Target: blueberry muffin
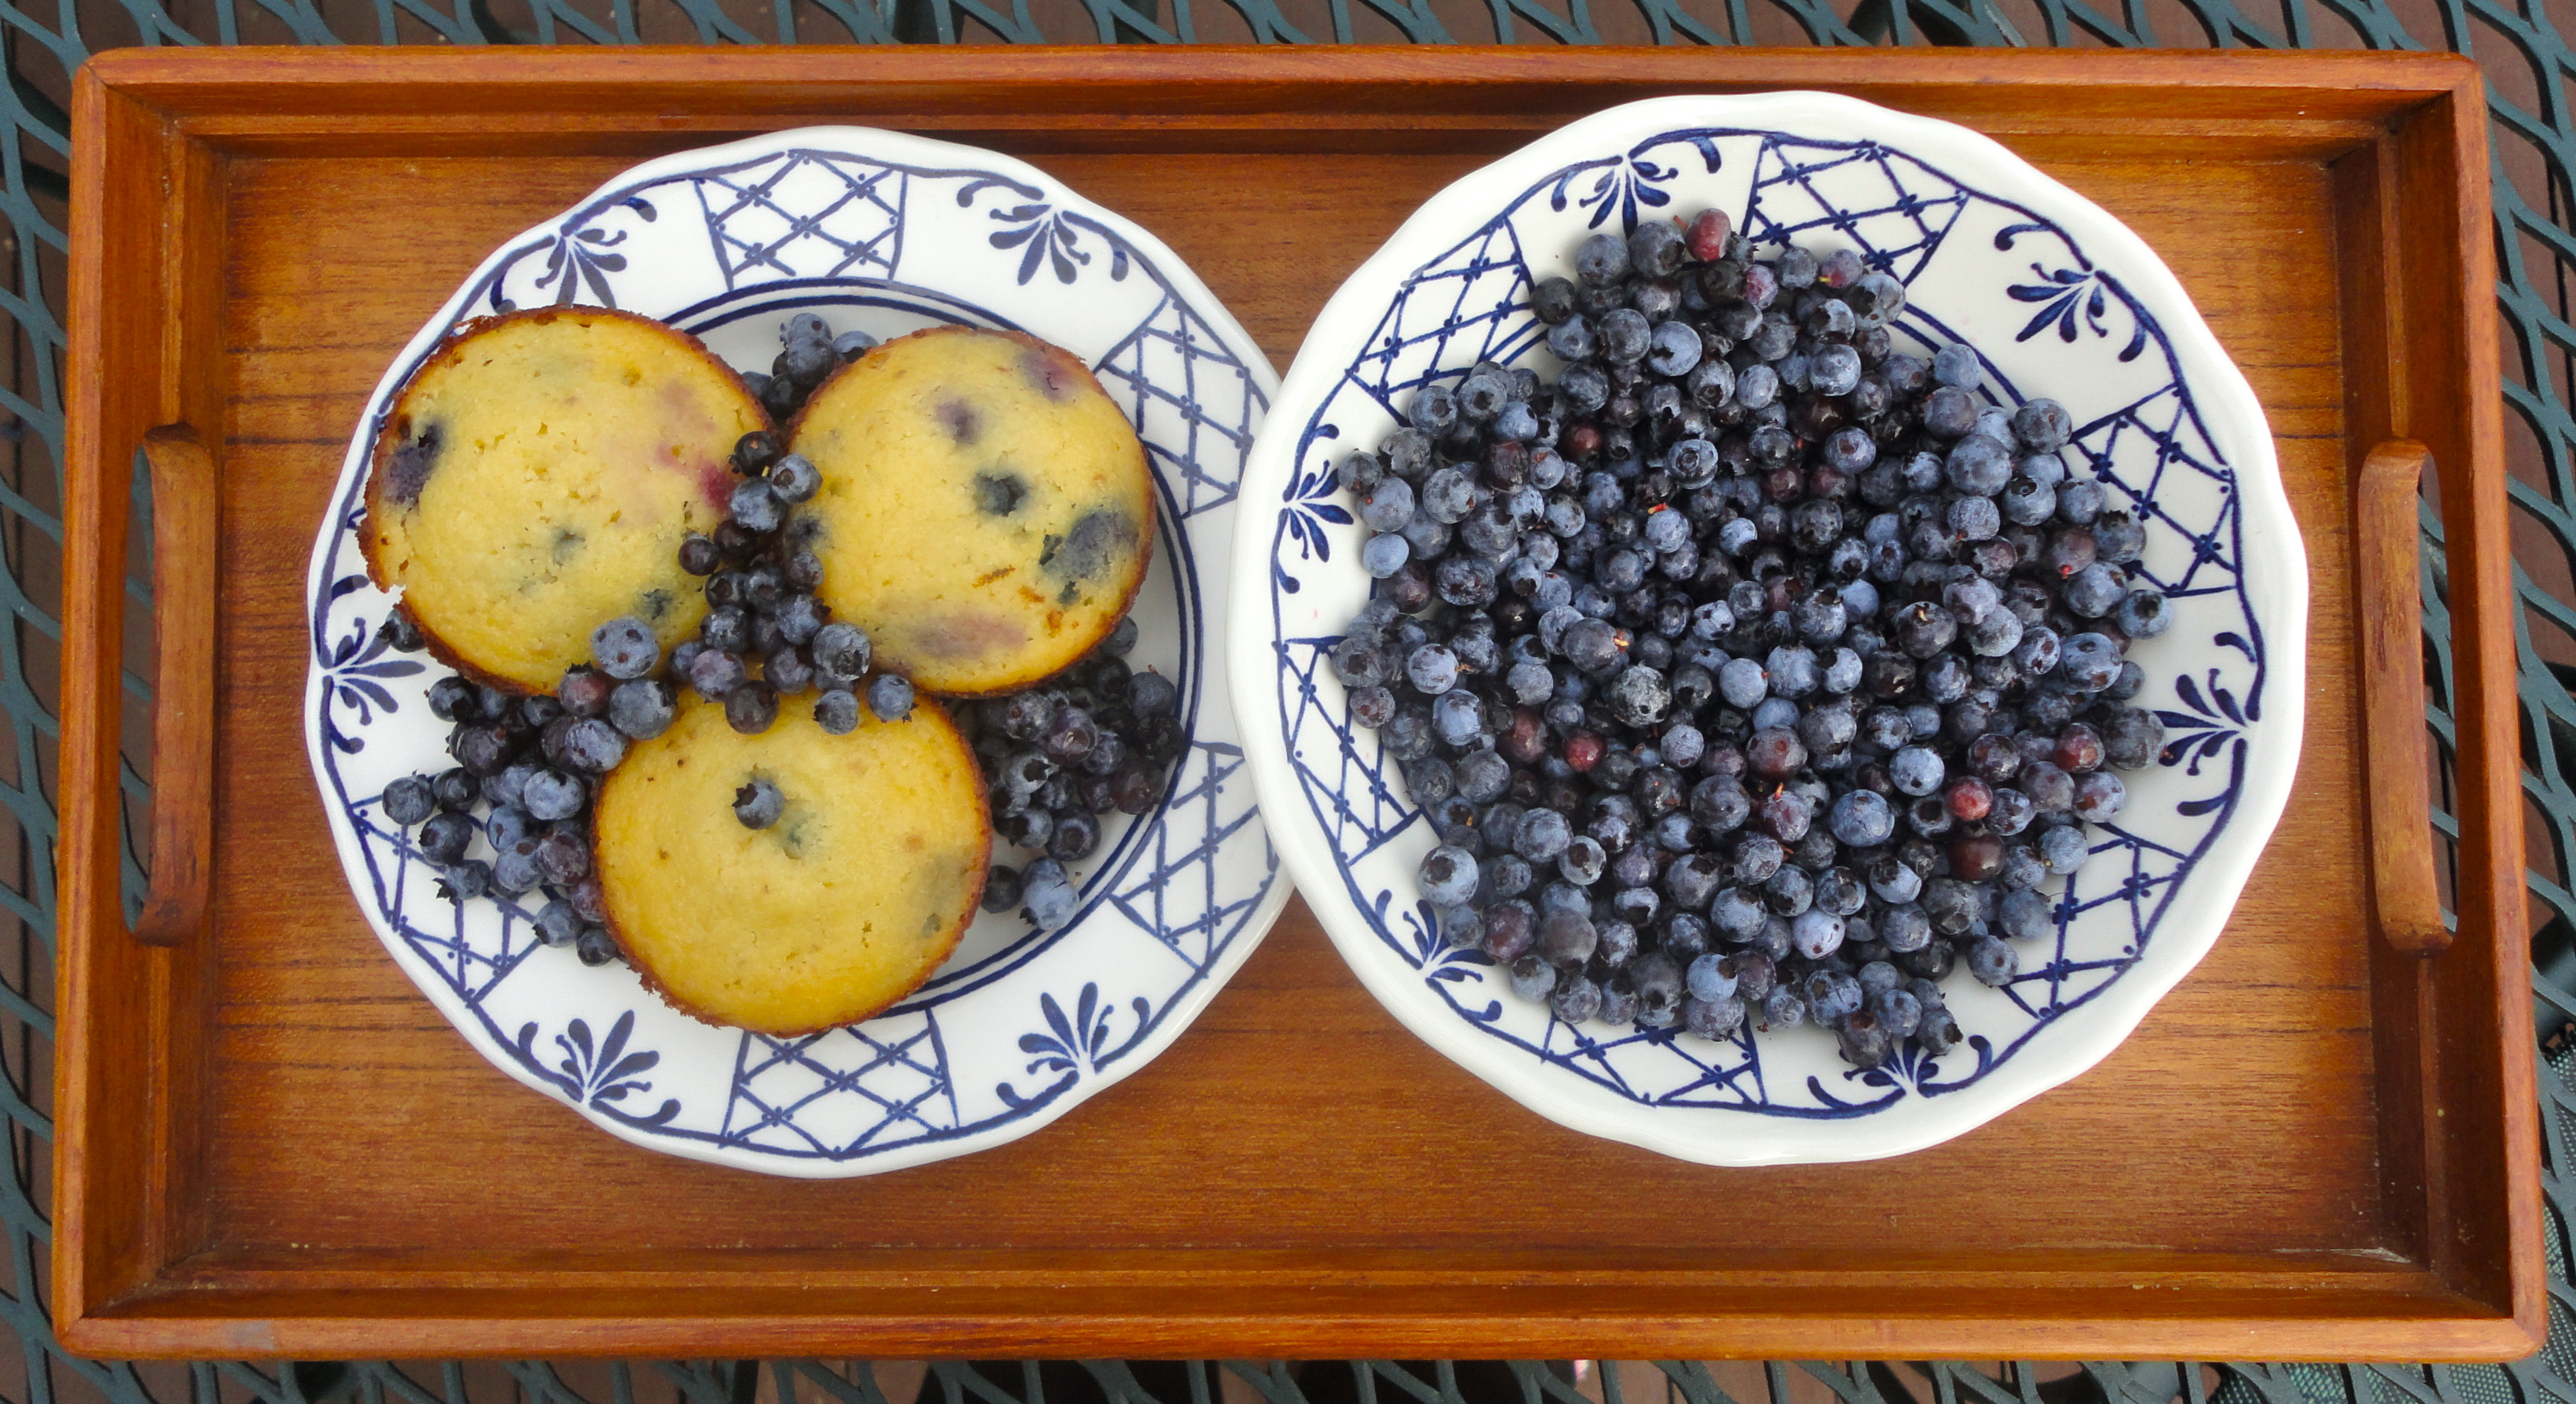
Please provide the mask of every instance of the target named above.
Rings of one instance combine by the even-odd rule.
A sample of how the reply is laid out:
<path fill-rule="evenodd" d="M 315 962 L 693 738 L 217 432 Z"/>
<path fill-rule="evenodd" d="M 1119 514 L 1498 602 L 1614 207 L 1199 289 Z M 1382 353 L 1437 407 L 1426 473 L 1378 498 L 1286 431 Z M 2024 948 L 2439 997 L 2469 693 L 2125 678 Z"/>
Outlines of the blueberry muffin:
<path fill-rule="evenodd" d="M 669 731 L 634 746 L 600 787 L 595 816 L 596 865 L 610 932 L 642 977 L 672 1005 L 702 1020 L 782 1036 L 815 1032 L 867 1018 L 916 989 L 947 958 L 976 912 L 988 866 L 991 828 L 975 757 L 945 712 L 924 698 L 905 721 L 881 722 L 863 711 L 857 731 L 832 736 L 802 707 L 785 709 L 774 726 L 755 736 L 735 732 L 718 702 L 685 703 Z M 777 796 L 759 829 L 737 816 L 736 803 L 765 783 Z"/>
<path fill-rule="evenodd" d="M 548 690 L 588 654 L 590 634 L 602 622 L 629 614 L 649 622 L 665 650 L 691 634 L 706 611 L 699 581 L 679 569 L 676 550 L 686 535 L 721 522 L 735 480 L 726 460 L 738 438 L 770 422 L 740 378 L 689 335 L 632 314 L 597 308 L 552 308 L 477 320 L 459 331 L 416 370 L 392 404 L 375 444 L 361 540 L 376 584 L 396 588 L 435 653 L 480 681 L 524 691 Z"/>
<path fill-rule="evenodd" d="M 1152 485 L 1143 447 L 1130 423 L 1077 357 L 1022 334 L 939 327 L 888 342 L 843 368 L 817 389 L 793 425 L 793 449 L 819 466 L 825 487 L 803 514 L 824 568 L 823 601 L 874 639 L 879 664 L 936 693 L 976 697 L 1027 687 L 1082 657 L 1116 626 L 1145 575 L 1154 527 Z"/>

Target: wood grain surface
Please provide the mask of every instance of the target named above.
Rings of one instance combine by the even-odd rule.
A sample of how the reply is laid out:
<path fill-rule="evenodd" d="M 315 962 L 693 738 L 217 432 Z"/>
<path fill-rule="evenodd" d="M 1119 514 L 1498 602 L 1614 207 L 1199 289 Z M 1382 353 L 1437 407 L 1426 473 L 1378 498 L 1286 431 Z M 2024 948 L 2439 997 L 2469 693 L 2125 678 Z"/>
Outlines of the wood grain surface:
<path fill-rule="evenodd" d="M 2326 277 L 2353 249 L 2360 209 L 2457 208 L 2463 137 L 2445 104 L 2477 104 L 2475 69 L 2439 60 L 2205 65 L 2164 56 L 1824 64 L 1813 53 L 1628 71 L 1596 56 L 1375 56 L 1338 91 L 1312 59 L 1212 55 L 1194 108 L 1129 59 L 910 55 L 912 90 L 785 72 L 708 89 L 601 54 L 549 88 L 489 65 L 416 68 L 389 55 L 316 68 L 256 53 L 239 64 L 139 63 L 113 80 L 220 152 L 221 536 L 213 907 L 200 965 L 155 966 L 109 950 L 113 854 L 67 954 L 66 1009 L 95 1020 L 123 999 L 196 1021 L 204 1102 L 151 1145 L 128 1126 L 153 1093 L 88 1046 L 65 1058 L 67 1246 L 66 1340 L 110 1353 L 690 1351 L 1739 1353 L 2514 1357 L 2539 1324 L 2530 1113 L 2528 1011 L 2498 970 L 2518 972 L 2520 839 L 2511 779 L 2511 670 L 2464 643 L 2504 617 L 2461 609 L 2502 553 L 2499 432 L 2432 396 L 2476 371 L 2475 278 L 2393 305 L 2378 280 Z M 367 927 L 338 869 L 302 742 L 306 556 L 365 398 L 399 347 L 498 242 L 572 204 L 642 154 L 866 103 L 1022 155 L 1168 241 L 1284 370 L 1322 300 L 1426 196 L 1544 124 L 1663 86 L 1796 86 L 1840 87 L 1985 127 L 2137 229 L 2171 264 L 2264 403 L 2311 563 L 2306 741 L 2290 806 L 2214 951 L 2099 1068 L 1956 1141 L 1885 1163 L 1743 1170 L 1694 1166 L 1567 1131 L 1520 1108 L 1415 1041 L 1361 990 L 1300 903 L 1168 1053 L 1048 1129 L 969 1158 L 862 1180 L 783 1181 L 630 1148 L 487 1065 L 400 975 Z M 2435 959 L 2390 961 L 2376 937 L 2368 776 L 2421 756 L 2421 729 L 2365 747 L 2352 505 L 2362 453 L 2401 431 L 2435 444 L 2452 521 L 2496 534 L 2453 556 L 2464 731 L 2505 693 L 2497 745 L 2462 744 L 2462 939 Z M 2447 317 L 2457 365 L 2392 368 L 2387 346 Z M 499 82 L 420 106 L 426 70 Z M 182 1178 L 154 1190 L 124 1160 L 182 1157 Z M 2115 119 L 2159 111 L 2153 143 Z M 637 131 L 648 109 L 685 137 Z M 162 1238 L 106 1253 L 144 1223 Z"/>

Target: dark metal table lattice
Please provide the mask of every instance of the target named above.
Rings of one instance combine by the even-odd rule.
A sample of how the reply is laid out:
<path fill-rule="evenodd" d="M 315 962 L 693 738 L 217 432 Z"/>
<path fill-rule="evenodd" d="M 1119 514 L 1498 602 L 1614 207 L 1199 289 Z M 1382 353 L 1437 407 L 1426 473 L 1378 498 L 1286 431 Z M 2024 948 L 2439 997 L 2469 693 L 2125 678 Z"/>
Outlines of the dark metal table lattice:
<path fill-rule="evenodd" d="M 10 1174 L 0 1188 L 11 1267 L 0 1308 L 19 1348 L 15 1371 L 0 1351 L 0 1404 L 103 1398 L 115 1404 L 297 1404 L 328 1399 L 378 1404 L 762 1404 L 1150 1404 L 1988 1404 L 2576 1404 L 2576 1288 L 2570 1288 L 2567 1217 L 2576 1195 L 2576 842 L 2576 177 L 2576 62 L 2559 22 L 2576 29 L 2576 0 L 2269 0 L 2252 8 L 2208 0 L 1843 0 L 1629 0 L 943 0 L 51 0 L 0 0 L 8 80 L 0 152 L 0 316 L 12 329 L 0 391 L 0 610 L 0 703 L 13 744 L 0 750 L 0 801 L 13 842 L 0 848 L 0 1110 L 8 1118 Z M 69 1357 L 53 1340 L 46 1299 L 53 912 L 53 697 L 57 674 L 69 77 L 91 50 L 134 44 L 886 43 L 887 42 L 1409 42 L 2450 48 L 2479 58 L 2490 82 L 2516 553 L 2517 625 L 2535 920 L 2533 992 L 2544 1060 L 2541 1085 L 2551 1339 L 2534 1358 L 2504 1367 L 2132 1362 L 1250 1362 L 360 1362 L 136 1364 Z M 2451 736 L 2441 523 L 2427 514 L 2424 588 L 2432 732 L 2446 753 Z M 148 687 L 129 673 L 130 704 L 148 708 Z"/>

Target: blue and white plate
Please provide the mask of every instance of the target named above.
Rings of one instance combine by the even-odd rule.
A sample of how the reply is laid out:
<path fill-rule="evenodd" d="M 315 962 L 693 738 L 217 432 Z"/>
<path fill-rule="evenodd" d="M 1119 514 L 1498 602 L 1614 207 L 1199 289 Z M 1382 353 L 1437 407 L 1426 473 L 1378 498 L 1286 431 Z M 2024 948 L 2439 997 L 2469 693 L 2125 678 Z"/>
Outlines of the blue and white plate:
<path fill-rule="evenodd" d="M 496 252 L 416 335 L 380 382 L 355 435 L 308 573 L 312 660 L 305 707 L 309 752 L 344 868 L 368 920 L 402 969 L 479 1051 L 508 1073 L 639 1146 L 738 1167 L 810 1178 L 871 1174 L 959 1155 L 1027 1135 L 1148 1062 L 1178 1036 L 1255 947 L 1288 896 L 1254 802 L 1223 669 L 1209 666 L 1231 579 L 1223 568 L 1245 461 L 1278 382 L 1253 341 L 1193 273 L 1156 238 L 1027 164 L 986 151 L 880 130 L 816 127 L 675 155 L 640 166 Z M 1136 425 L 1158 477 L 1160 542 L 1135 609 L 1141 639 L 1130 661 L 1178 681 L 1191 742 L 1159 807 L 1134 821 L 1113 814 L 1098 854 L 1077 868 L 1081 914 L 1063 930 L 1040 934 L 1016 917 L 983 915 L 927 985 L 878 1019 L 807 1038 L 777 1039 L 701 1024 L 669 1008 L 620 963 L 594 969 L 534 939 L 531 906 L 491 898 L 454 906 L 435 895 L 436 875 L 377 803 L 388 781 L 450 764 L 424 694 L 443 666 L 387 651 L 374 636 L 392 601 L 369 584 L 357 540 L 369 444 L 395 390 L 444 335 L 473 316 L 565 303 L 620 306 L 690 330 L 740 370 L 767 370 L 784 319 L 805 309 L 884 339 L 937 323 L 1020 329 L 1080 355 Z"/>
<path fill-rule="evenodd" d="M 1283 859 L 1327 931 L 1368 988 L 1415 1034 L 1512 1097 L 1567 1126 L 1701 1162 L 1742 1165 L 1866 1159 L 1918 1149 L 1972 1128 L 2099 1062 L 2210 949 L 2288 797 L 2302 726 L 2306 566 L 2260 406 L 2171 273 L 2144 242 L 2106 213 L 1981 135 L 1833 95 L 1659 98 L 1582 120 L 1457 182 L 1430 200 L 1333 297 L 1305 340 L 1245 479 L 1229 657 L 1255 772 Z M 2148 528 L 2144 572 L 2173 596 L 2177 624 L 2131 652 L 2150 678 L 2137 704 L 2162 711 L 2171 743 L 2160 765 L 2128 776 L 2130 804 L 2114 825 L 2092 829 L 2094 858 L 2066 885 L 2055 940 L 2022 948 L 2024 974 L 2000 991 L 1956 975 L 1944 990 L 1968 1041 L 1948 1054 L 1856 1072 L 1817 1027 L 1707 1041 L 1679 1032 L 1568 1025 L 1513 993 L 1485 956 L 1446 947 L 1418 896 L 1415 867 L 1435 841 L 1370 731 L 1354 726 L 1325 656 L 1368 595 L 1357 526 L 1333 468 L 1354 447 L 1379 445 L 1419 386 L 1457 381 L 1481 358 L 1555 371 L 1527 301 L 1533 279 L 1565 274 L 1583 237 L 1714 206 L 1754 241 L 1851 250 L 1909 284 L 1900 348 L 1968 341 L 1986 357 L 1988 397 L 2008 406 L 2038 395 L 2063 401 L 2081 427 L 2072 450 Z"/>

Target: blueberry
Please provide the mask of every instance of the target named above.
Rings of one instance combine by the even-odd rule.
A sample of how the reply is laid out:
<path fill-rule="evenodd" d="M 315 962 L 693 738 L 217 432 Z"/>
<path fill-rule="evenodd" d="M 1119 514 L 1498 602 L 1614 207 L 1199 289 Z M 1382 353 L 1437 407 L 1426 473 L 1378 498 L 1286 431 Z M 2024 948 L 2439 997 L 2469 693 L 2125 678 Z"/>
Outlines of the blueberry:
<path fill-rule="evenodd" d="M 473 819 L 463 814 L 452 812 L 440 812 L 423 823 L 414 838 L 414 844 L 425 858 L 440 864 L 453 863 L 461 858 L 477 831 Z"/>
<path fill-rule="evenodd" d="M 980 903 L 985 912 L 1005 913 L 1023 904 L 1023 880 L 1019 869 L 995 863 L 989 867 Z"/>
<path fill-rule="evenodd" d="M 1806 978 L 1803 990 L 1807 1012 L 1820 1023 L 1833 1023 L 1860 1011 L 1866 995 L 1854 977 L 1841 971 L 1828 968 L 1816 971 Z"/>
<path fill-rule="evenodd" d="M 608 724 L 638 741 L 648 741 L 671 729 L 672 719 L 678 715 L 679 694 L 659 678 L 638 678 L 632 682 L 619 683 L 608 699 Z"/>
<path fill-rule="evenodd" d="M 1945 461 L 1945 476 L 1952 488 L 1960 493 L 1991 497 L 2005 488 L 2013 474 L 2013 462 L 2009 449 L 2003 444 L 1980 433 L 1972 433 L 1961 438 L 1952 446 Z"/>
<path fill-rule="evenodd" d="M 462 677 L 450 675 L 437 680 L 429 689 L 426 703 L 432 715 L 443 721 L 454 723 L 479 719 L 480 711 L 477 690 L 474 685 Z"/>
<path fill-rule="evenodd" d="M 582 781 L 554 770 L 538 770 L 528 781 L 523 792 L 524 808 L 532 819 L 548 822 L 572 818 L 582 812 L 588 802 L 587 788 Z"/>
<path fill-rule="evenodd" d="M 561 733 L 556 761 L 564 767 L 592 774 L 604 774 L 615 767 L 623 758 L 627 748 L 626 739 L 609 723 L 599 718 L 571 719 Z"/>
<path fill-rule="evenodd" d="M 538 865 L 537 854 L 543 842 L 541 838 L 529 837 L 496 851 L 491 867 L 493 886 L 505 893 L 515 896 L 534 890 L 543 883 L 543 875 Z"/>
<path fill-rule="evenodd" d="M 786 504 L 766 479 L 756 478 L 737 483 L 730 496 L 728 509 L 731 520 L 745 530 L 758 534 L 774 533 L 783 522 Z"/>
<path fill-rule="evenodd" d="M 1570 364 L 1589 361 L 1598 350 L 1594 328 L 1586 318 L 1578 314 L 1550 326 L 1544 339 L 1552 353 Z M 1592 387 L 1587 384 L 1581 387 L 1584 392 L 1578 399 L 1592 399 L 1589 408 L 1599 409 L 1600 400 L 1591 398 L 1589 392 Z M 1606 398 L 1606 381 L 1599 386 Z"/>
<path fill-rule="evenodd" d="M 845 620 L 821 625 L 814 635 L 810 647 L 810 655 L 818 678 L 831 685 L 846 687 L 868 671 L 872 655 L 871 641 L 865 631 Z"/>
<path fill-rule="evenodd" d="M 450 754 L 468 774 L 478 778 L 499 773 L 509 762 L 514 746 L 510 733 L 498 725 L 459 725 L 451 734 L 449 742 Z"/>
<path fill-rule="evenodd" d="M 727 723 L 738 733 L 748 735 L 762 734 L 775 722 L 779 707 L 778 692 L 768 683 L 755 680 L 739 683 L 724 695 L 723 702 Z"/>
<path fill-rule="evenodd" d="M 537 939 L 551 946 L 568 946 L 581 938 L 582 928 L 588 924 L 570 902 L 558 900 L 546 903 L 544 910 L 538 912 L 536 921 Z"/>
<path fill-rule="evenodd" d="M 2032 453 L 2053 453 L 2064 446 L 2073 435 L 2073 425 L 2070 413 L 2056 401 L 2042 398 L 2030 400 L 2012 415 L 2010 425 L 2013 433 L 2022 448 Z"/>
<path fill-rule="evenodd" d="M 1942 348 L 1933 355 L 1930 371 L 1932 378 L 1941 385 L 1962 390 L 1974 390 L 1983 378 L 1977 355 L 1965 345 L 1952 344 Z"/>
<path fill-rule="evenodd" d="M 1420 870 L 1421 891 L 1426 899 L 1436 904 L 1463 905 L 1473 898 L 1479 874 L 1476 857 L 1462 849 L 1445 845 L 1434 849 L 1423 860 Z"/>
<path fill-rule="evenodd" d="M 418 775 L 398 778 L 388 785 L 379 799 L 385 817 L 405 827 L 428 820 L 438 809 L 429 779 Z"/>
<path fill-rule="evenodd" d="M 2087 692 L 2098 691 L 2108 686 L 2117 678 L 2122 660 L 2118 646 L 2101 633 L 2085 632 L 2071 636 L 2063 642 L 2056 672 L 2071 686 Z"/>
<path fill-rule="evenodd" d="M 2112 613 L 2113 623 L 2132 639 L 2152 638 L 2166 632 L 2172 625 L 2172 612 L 2168 599 L 2161 591 L 2144 587 L 2130 590 Z"/>
<path fill-rule="evenodd" d="M 618 959 L 621 953 L 615 941 L 603 927 L 594 926 L 585 929 L 577 939 L 575 945 L 576 956 L 585 967 L 597 967 Z"/>
<path fill-rule="evenodd" d="M 1885 798 L 1868 790 L 1854 789 L 1838 797 L 1828 811 L 1828 826 L 1837 840 L 1854 848 L 1874 847 L 1886 842 L 1894 835 L 1895 815 Z"/>
<path fill-rule="evenodd" d="M 1078 894 L 1062 864 L 1053 858 L 1041 858 L 1027 867 L 1022 874 L 1022 898 L 1025 912 L 1033 923 L 1041 929 L 1058 929 L 1074 918 L 1078 904 Z"/>
<path fill-rule="evenodd" d="M 1928 747 L 1908 744 L 1888 758 L 1887 769 L 1891 781 L 1897 790 L 1909 796 L 1926 796 L 1941 788 L 1946 774 L 1945 762 L 1938 752 Z"/>
<path fill-rule="evenodd" d="M 1101 836 L 1099 821 L 1084 810 L 1071 810 L 1057 815 L 1047 846 L 1048 855 L 1064 862 L 1074 862 L 1087 857 L 1096 850 Z"/>
<path fill-rule="evenodd" d="M 1522 999 L 1536 1001 L 1546 1000 L 1557 986 L 1558 970 L 1535 952 L 1521 957 L 1509 964 L 1507 978 L 1514 993 Z"/>
<path fill-rule="evenodd" d="M 1451 650 L 1436 644 L 1426 644 L 1414 651 L 1406 661 L 1404 669 L 1406 680 L 1417 692 L 1434 697 L 1447 692 L 1460 684 L 1459 659 Z"/>
<path fill-rule="evenodd" d="M 1417 391 L 1408 407 L 1408 420 L 1412 427 L 1429 435 L 1438 435 L 1446 432 L 1457 423 L 1458 411 L 1454 393 L 1443 385 L 1426 385 Z"/>
<path fill-rule="evenodd" d="M 868 711 L 873 711 L 879 721 L 903 721 L 912 715 L 912 681 L 897 672 L 878 672 L 875 678 L 868 679 Z"/>
<path fill-rule="evenodd" d="M 2019 971 L 2019 959 L 2015 950 L 1995 935 L 1975 937 L 1965 950 L 1965 962 L 1973 978 L 1988 986 L 2001 987 L 2011 983 Z"/>
<path fill-rule="evenodd" d="M 2075 783 L 2072 809 L 2078 817 L 2092 823 L 2107 823 L 2124 809 L 2126 797 L 2125 784 L 2116 775 L 2108 771 L 2096 771 L 2081 776 Z"/>
<path fill-rule="evenodd" d="M 1847 395 L 1859 384 L 1862 368 L 1859 353 L 1848 345 L 1836 344 L 1818 348 L 1810 365 L 1809 378 L 1810 388 L 1817 394 L 1835 396 Z"/>
<path fill-rule="evenodd" d="M 477 777 L 460 766 L 443 771 L 432 779 L 431 787 L 433 798 L 440 810 L 450 812 L 470 812 L 479 798 L 479 783 Z"/>
<path fill-rule="evenodd" d="M 1659 375 L 1678 378 L 1687 375 L 1699 364 L 1704 353 L 1703 340 L 1688 322 L 1676 319 L 1663 322 L 1653 328 L 1645 360 L 1648 369 Z"/>
<path fill-rule="evenodd" d="M 1402 478 L 1389 477 L 1360 497 L 1359 515 L 1362 522 L 1376 532 L 1385 533 L 1400 532 L 1414 517 L 1417 507 L 1416 495 L 1413 485 Z"/>
<path fill-rule="evenodd" d="M 1600 1012 L 1602 1004 L 1602 988 L 1594 981 L 1580 974 L 1565 974 L 1560 977 L 1548 1001 L 1555 1016 L 1569 1024 L 1580 1024 L 1593 1018 Z"/>
<path fill-rule="evenodd" d="M 2049 900 L 2035 891 L 2019 890 L 2006 893 L 1998 902 L 1995 927 L 2003 937 L 2015 940 L 2034 940 L 2053 934 L 2056 928 Z"/>
<path fill-rule="evenodd" d="M 731 462 L 736 472 L 747 474 L 764 472 L 779 456 L 782 450 L 776 436 L 766 431 L 755 431 L 739 437 L 731 453 Z"/>
<path fill-rule="evenodd" d="M 1590 236 L 1575 250 L 1574 265 L 1578 278 L 1587 286 L 1602 287 L 1616 283 L 1627 276 L 1631 268 L 1627 243 L 1617 235 L 1603 232 Z"/>
<path fill-rule="evenodd" d="M 799 504 L 812 499 L 822 486 L 819 470 L 810 460 L 799 454 L 789 453 L 776 461 L 767 473 L 767 481 L 776 498 L 784 504 Z M 737 521 L 742 518 L 738 507 L 742 496 L 738 490 L 734 498 Z M 766 530 L 750 520 L 743 523 L 754 530 Z"/>
<path fill-rule="evenodd" d="M 2060 600 L 2071 613 L 2086 619 L 2100 618 L 2119 606 L 2124 597 L 2124 583 L 2119 572 L 2112 566 L 2098 562 L 2080 570 L 2065 581 L 2060 590 Z"/>
<path fill-rule="evenodd" d="M 445 900 L 462 905 L 492 890 L 492 865 L 478 858 L 470 858 L 461 863 L 449 863 L 438 869 L 438 895 Z"/>
<path fill-rule="evenodd" d="M 784 597 L 770 615 L 787 643 L 800 646 L 808 644 L 823 626 L 823 608 L 811 595 L 794 594 Z"/>
<path fill-rule="evenodd" d="M 642 620 L 633 616 L 623 616 L 598 626 L 591 638 L 591 659 L 600 672 L 614 679 L 625 680 L 645 676 L 660 662 L 659 640 Z"/>
<path fill-rule="evenodd" d="M 571 832 L 556 830 L 537 841 L 534 857 L 542 882 L 560 886 L 577 881 L 589 874 L 592 866 L 591 850 L 586 838 Z"/>

